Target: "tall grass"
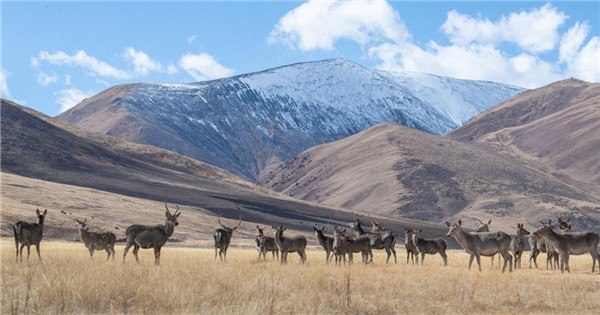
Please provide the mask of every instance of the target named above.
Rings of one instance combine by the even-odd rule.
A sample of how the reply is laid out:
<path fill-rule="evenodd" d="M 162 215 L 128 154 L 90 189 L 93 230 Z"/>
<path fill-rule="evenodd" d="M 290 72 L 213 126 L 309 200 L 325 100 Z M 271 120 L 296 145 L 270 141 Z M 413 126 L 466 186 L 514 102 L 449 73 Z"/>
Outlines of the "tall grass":
<path fill-rule="evenodd" d="M 332 264 L 326 265 L 324 251 L 309 250 L 307 265 L 298 265 L 298 256 L 289 254 L 289 264 L 284 266 L 270 261 L 257 263 L 255 250 L 233 248 L 229 250 L 227 263 L 213 262 L 213 250 L 163 247 L 160 267 L 155 267 L 152 250 L 141 250 L 139 266 L 131 255 L 122 265 L 122 246 L 117 248 L 117 260 L 106 262 L 105 252 L 96 252 L 92 261 L 82 243 L 42 243 L 42 264 L 32 254 L 29 263 L 14 263 L 14 243 L 2 241 L 1 314 L 46 314 L 83 313 L 121 314 L 130 313 L 157 314 L 181 313 L 236 314 L 394 314 L 401 313 L 424 314 L 473 313 L 489 314 L 513 312 L 526 313 L 556 313 L 583 314 L 600 312 L 600 275 L 591 273 L 591 258 L 587 256 L 573 257 L 571 263 L 573 272 L 569 274 L 541 269 L 524 269 L 511 273 L 502 274 L 498 266 L 491 267 L 489 259 L 482 259 L 483 271 L 467 270 L 468 256 L 462 251 L 449 251 L 449 266 L 444 268 L 440 256 L 427 256 L 424 266 L 405 265 L 405 256 L 399 257 L 399 265 L 385 265 L 385 256 L 380 252 L 375 255 L 375 265 L 365 266 L 358 263 L 350 267 L 336 267 Z"/>

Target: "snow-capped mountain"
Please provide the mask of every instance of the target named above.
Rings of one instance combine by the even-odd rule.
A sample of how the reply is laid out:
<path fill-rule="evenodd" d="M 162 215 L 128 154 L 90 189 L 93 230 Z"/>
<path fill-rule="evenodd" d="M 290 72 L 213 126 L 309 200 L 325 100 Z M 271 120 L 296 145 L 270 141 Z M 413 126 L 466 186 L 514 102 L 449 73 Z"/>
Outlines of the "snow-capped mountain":
<path fill-rule="evenodd" d="M 335 59 L 316 62 L 302 63 L 234 77 L 190 84 L 153 84 L 145 83 L 117 86 L 104 91 L 62 114 L 57 118 L 80 126 L 135 142 L 153 145 L 175 151 L 228 170 L 244 177 L 255 180 L 307 148 L 351 135 L 382 122 L 391 121 L 435 134 L 442 134 L 458 126 L 471 112 L 476 113 L 519 93 L 522 89 L 494 83 L 469 81 L 438 77 L 418 85 L 418 79 L 410 80 L 411 75 L 370 70 L 347 60 Z M 466 94 L 462 97 L 445 97 L 453 93 Z M 439 99 L 444 100 L 444 105 L 439 105 Z"/>

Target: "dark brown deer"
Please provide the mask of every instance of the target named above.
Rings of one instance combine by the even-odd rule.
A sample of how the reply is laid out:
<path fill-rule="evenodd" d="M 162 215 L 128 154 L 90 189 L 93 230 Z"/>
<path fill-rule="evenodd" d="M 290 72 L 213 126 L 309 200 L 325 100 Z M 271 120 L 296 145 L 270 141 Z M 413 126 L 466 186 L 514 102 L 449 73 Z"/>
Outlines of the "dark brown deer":
<path fill-rule="evenodd" d="M 112 256 L 114 261 L 115 253 L 114 247 L 116 240 L 116 236 L 113 232 L 98 233 L 89 231 L 89 226 L 86 224 L 87 220 L 81 221 L 75 219 L 79 226 L 79 230 L 81 239 L 85 246 L 89 251 L 91 259 L 93 258 L 93 254 L 95 250 L 105 250 L 107 254 L 107 261 Z"/>
<path fill-rule="evenodd" d="M 409 262 L 409 258 L 413 259 L 412 260 L 413 265 L 414 264 L 416 259 L 417 265 L 418 263 L 418 251 L 413 241 L 413 229 L 406 227 L 404 227 L 405 231 L 405 247 L 407 254 L 407 265 Z"/>
<path fill-rule="evenodd" d="M 551 219 L 547 223 L 543 222 L 541 228 L 534 232 L 534 235 L 544 238 L 547 244 L 552 246 L 558 253 L 560 257 L 560 264 L 561 272 L 564 272 L 565 268 L 570 273 L 569 261 L 570 255 L 581 255 L 589 252 L 593 260 L 592 269 L 592 273 L 594 272 L 596 260 L 599 262 L 599 274 L 600 272 L 600 256 L 598 252 L 598 245 L 600 240 L 600 236 L 594 232 L 558 233 L 554 232 L 551 227 Z"/>
<path fill-rule="evenodd" d="M 281 253 L 281 264 L 287 264 L 287 256 L 289 252 L 296 252 L 300 257 L 300 264 L 304 264 L 306 261 L 306 255 L 305 250 L 307 245 L 307 241 L 304 236 L 286 237 L 283 236 L 283 232 L 286 230 L 286 226 L 272 226 L 274 233 L 274 237 L 277 245 Z"/>
<path fill-rule="evenodd" d="M 43 235 L 44 220 L 47 213 L 47 209 L 44 210 L 43 214 L 41 214 L 39 209 L 36 209 L 36 214 L 38 219 L 38 223 L 30 223 L 23 221 L 16 222 L 13 226 L 13 230 L 16 248 L 16 259 L 22 261 L 23 248 L 27 245 L 27 260 L 29 259 L 30 253 L 30 246 L 35 244 L 38 257 L 41 261 L 40 245 Z M 19 242 L 20 244 L 20 252 L 19 249 Z"/>
<path fill-rule="evenodd" d="M 276 243 L 273 237 L 266 236 L 264 233 L 264 228 L 265 227 L 261 228 L 256 224 L 257 232 L 255 242 L 258 252 L 258 256 L 257 261 L 260 261 L 261 254 L 266 261 L 266 253 L 271 250 L 273 257 L 274 261 L 276 255 L 279 260 L 279 251 Z"/>
<path fill-rule="evenodd" d="M 531 263 L 533 259 L 535 267 L 538 268 L 537 262 L 537 258 L 540 253 L 546 253 L 546 269 L 558 269 L 559 265 L 558 260 L 559 260 L 559 256 L 555 249 L 552 248 L 552 246 L 546 243 L 544 237 L 538 237 L 534 234 L 529 236 L 528 241 L 531 249 L 529 259 L 529 267 L 531 270 Z M 559 229 L 560 233 L 570 232 L 571 229 L 570 218 L 564 221 L 559 218 Z"/>
<path fill-rule="evenodd" d="M 514 258 L 514 265 L 515 269 L 521 269 L 521 261 L 522 255 L 524 251 L 524 241 L 526 237 L 530 232 L 525 229 L 523 224 L 517 223 L 517 231 L 516 235 L 511 235 L 511 241 L 510 250 L 513 254 Z"/>
<path fill-rule="evenodd" d="M 322 247 L 326 253 L 326 263 L 329 263 L 332 257 L 333 257 L 331 254 L 333 250 L 333 243 L 334 239 L 333 237 L 325 236 L 323 232 L 325 229 L 324 225 L 321 229 L 319 229 L 315 226 L 313 226 L 317 240 Z"/>
<path fill-rule="evenodd" d="M 213 236 L 214 240 L 215 252 L 215 262 L 217 255 L 217 250 L 221 261 L 226 261 L 227 250 L 230 244 L 232 235 L 234 231 L 238 229 L 241 224 L 242 220 L 242 215 L 240 210 L 239 221 L 235 227 L 228 227 L 222 224 L 220 220 L 221 214 L 219 214 L 218 218 L 218 222 L 222 228 L 216 229 Z"/>
<path fill-rule="evenodd" d="M 378 223 L 374 221 L 371 221 L 373 225 L 372 232 L 365 232 L 361 225 L 363 221 L 357 218 L 356 222 L 350 223 L 349 225 L 354 231 L 357 238 L 365 236 L 371 240 L 371 249 L 375 249 L 380 250 L 384 249 L 386 251 L 387 255 L 386 263 L 388 263 L 390 258 L 393 253 L 395 261 L 397 263 L 396 257 L 396 253 L 395 248 L 396 238 L 392 231 L 386 230 Z M 372 256 L 371 261 L 372 263 Z"/>
<path fill-rule="evenodd" d="M 423 265 L 425 256 L 427 254 L 433 255 L 439 253 L 442 258 L 444 262 L 444 266 L 447 266 L 447 258 L 446 251 L 447 245 L 445 239 L 425 239 L 420 237 L 420 233 L 422 232 L 422 228 L 418 230 L 413 230 L 412 235 L 412 240 L 419 253 L 421 254 L 421 265 Z"/>
<path fill-rule="evenodd" d="M 155 257 L 155 265 L 159 265 L 160 259 L 160 253 L 162 246 L 164 246 L 168 239 L 173 233 L 175 228 L 178 224 L 177 220 L 181 213 L 178 206 L 176 206 L 176 211 L 173 215 L 168 208 L 165 201 L 166 214 L 166 220 L 164 225 L 149 226 L 143 225 L 131 225 L 126 230 L 126 244 L 123 257 L 123 262 L 124 264 L 127 253 L 131 246 L 134 246 L 133 253 L 137 263 L 139 263 L 138 254 L 139 249 L 142 248 L 146 249 L 153 248 Z"/>

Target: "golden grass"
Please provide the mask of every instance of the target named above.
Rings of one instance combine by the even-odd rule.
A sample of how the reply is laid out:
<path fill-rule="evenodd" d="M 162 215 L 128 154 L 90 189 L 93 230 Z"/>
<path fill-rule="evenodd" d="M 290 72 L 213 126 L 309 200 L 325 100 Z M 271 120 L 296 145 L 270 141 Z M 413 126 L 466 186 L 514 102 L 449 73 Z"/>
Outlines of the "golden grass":
<path fill-rule="evenodd" d="M 377 252 L 374 266 L 354 265 L 350 267 L 337 267 L 324 264 L 324 252 L 315 250 L 308 251 L 308 263 L 303 266 L 298 265 L 298 256 L 289 254 L 289 264 L 285 266 L 269 261 L 256 263 L 256 250 L 230 248 L 227 263 L 213 262 L 213 249 L 200 249 L 163 247 L 160 267 L 154 267 L 152 250 L 140 250 L 141 263 L 137 265 L 130 253 L 124 266 L 121 262 L 123 246 L 117 246 L 117 260 L 106 262 L 104 252 L 96 252 L 93 262 L 81 243 L 46 242 L 42 244 L 43 265 L 33 253 L 29 263 L 16 264 L 14 260 L 14 244 L 5 239 L 1 245 L 2 314 L 27 313 L 55 314 L 74 313 L 96 314 L 137 313 L 149 314 L 190 313 L 229 314 L 395 314 L 400 313 L 423 314 L 442 314 L 475 313 L 488 314 L 514 312 L 523 313 L 584 314 L 600 312 L 600 274 L 590 274 L 592 259 L 588 256 L 572 257 L 572 274 L 562 274 L 553 271 L 524 269 L 511 273 L 502 274 L 497 266 L 491 267 L 489 258 L 482 259 L 483 271 L 467 270 L 468 256 L 462 251 L 449 251 L 449 267 L 443 268 L 440 256 L 427 256 L 424 266 L 406 265 L 404 251 L 399 249 L 400 257 L 398 265 L 385 265 L 383 253 Z"/>

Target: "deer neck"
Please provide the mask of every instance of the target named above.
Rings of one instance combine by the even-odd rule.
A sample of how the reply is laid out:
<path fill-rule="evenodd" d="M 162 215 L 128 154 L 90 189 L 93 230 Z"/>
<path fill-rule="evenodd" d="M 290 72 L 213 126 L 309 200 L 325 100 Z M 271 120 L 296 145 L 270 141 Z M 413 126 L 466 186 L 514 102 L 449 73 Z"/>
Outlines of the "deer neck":
<path fill-rule="evenodd" d="M 558 247 L 556 246 L 559 242 L 559 235 L 551 229 L 547 229 L 549 230 L 543 234 L 542 235 L 543 238 L 554 247 Z"/>
<path fill-rule="evenodd" d="M 470 235 L 461 228 L 459 226 L 457 235 L 454 236 L 458 243 L 465 249 L 468 243 L 468 239 L 470 238 Z"/>
<path fill-rule="evenodd" d="M 79 229 L 81 239 L 85 242 L 83 243 L 85 243 L 89 240 L 90 234 L 91 233 L 83 229 Z"/>
<path fill-rule="evenodd" d="M 169 221 L 167 220 L 165 224 L 164 230 L 167 237 L 168 238 L 173 234 L 175 227 L 175 225 Z"/>
<path fill-rule="evenodd" d="M 367 234 L 362 228 L 360 224 L 357 224 L 356 227 L 355 231 L 358 237 L 359 237 L 363 236 Z"/>
<path fill-rule="evenodd" d="M 274 235 L 275 236 L 274 238 L 276 243 L 280 248 L 283 242 L 283 239 L 282 232 L 279 232 Z"/>

